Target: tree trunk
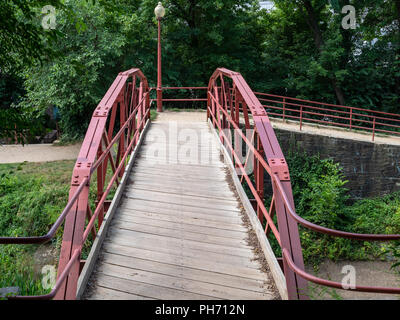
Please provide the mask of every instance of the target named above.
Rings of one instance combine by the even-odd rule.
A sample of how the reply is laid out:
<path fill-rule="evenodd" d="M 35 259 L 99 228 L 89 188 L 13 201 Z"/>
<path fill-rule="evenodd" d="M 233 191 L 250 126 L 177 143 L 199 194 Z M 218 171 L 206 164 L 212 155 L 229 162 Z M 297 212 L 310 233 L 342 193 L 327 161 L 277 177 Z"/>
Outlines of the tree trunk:
<path fill-rule="evenodd" d="M 337 86 L 336 79 L 334 78 L 330 80 L 330 81 L 335 92 L 335 93 L 340 105 L 345 105 L 345 100 L 343 92 L 341 88 Z"/>
<path fill-rule="evenodd" d="M 316 47 L 320 53 L 322 52 L 324 43 L 321 31 L 319 27 L 317 19 L 315 14 L 314 9 L 310 0 L 302 0 L 303 4 L 306 11 L 306 21 L 310 28 L 313 34 L 314 40 Z M 334 75 L 330 78 L 330 82 L 335 92 L 338 101 L 340 105 L 345 105 L 345 101 L 344 94 L 341 88 L 337 85 L 337 81 Z"/>

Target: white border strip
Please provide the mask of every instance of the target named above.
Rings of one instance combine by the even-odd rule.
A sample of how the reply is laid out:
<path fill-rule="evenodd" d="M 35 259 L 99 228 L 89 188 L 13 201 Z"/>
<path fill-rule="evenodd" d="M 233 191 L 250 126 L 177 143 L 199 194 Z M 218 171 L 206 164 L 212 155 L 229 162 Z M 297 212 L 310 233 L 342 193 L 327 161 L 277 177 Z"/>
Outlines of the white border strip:
<path fill-rule="evenodd" d="M 101 226 L 97 234 L 88 257 L 80 275 L 78 280 L 77 295 L 77 299 L 81 299 L 86 288 L 87 284 L 95 265 L 101 247 L 114 214 L 119 204 L 126 183 L 141 144 L 151 122 L 148 119 L 141 134 L 137 145 L 132 153 L 129 161 L 122 178 Z"/>
<path fill-rule="evenodd" d="M 218 142 L 222 153 L 224 157 L 224 161 L 230 171 L 234 183 L 244 208 L 258 239 L 264 255 L 271 271 L 274 280 L 280 295 L 283 300 L 288 300 L 288 296 L 285 277 L 279 264 L 274 254 L 269 242 L 253 208 L 240 182 L 227 150 L 220 140 L 216 130 L 208 118 L 208 124 L 215 138 Z"/>

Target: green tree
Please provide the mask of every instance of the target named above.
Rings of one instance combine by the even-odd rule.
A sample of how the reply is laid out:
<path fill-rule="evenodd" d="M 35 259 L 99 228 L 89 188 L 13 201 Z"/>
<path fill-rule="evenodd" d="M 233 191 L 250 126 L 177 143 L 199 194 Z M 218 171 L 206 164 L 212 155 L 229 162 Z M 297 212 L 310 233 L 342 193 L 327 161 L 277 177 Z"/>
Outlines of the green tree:
<path fill-rule="evenodd" d="M 23 67 L 32 64 L 36 59 L 40 60 L 45 53 L 45 42 L 51 43 L 57 36 L 57 32 L 52 30 L 45 32 L 38 19 L 41 7 L 48 5 L 61 6 L 61 2 L 57 0 L 44 1 L 44 0 L 25 1 L 21 0 L 5 0 L 0 2 L 0 108 L 0 138 L 20 136 L 24 128 L 28 127 L 28 122 L 21 112 L 17 107 L 20 98 L 24 93 L 22 82 L 18 73 Z"/>
<path fill-rule="evenodd" d="M 399 4 L 397 0 L 385 1 L 355 0 L 349 2 L 356 8 L 357 29 L 345 29 L 340 25 L 344 16 L 340 9 L 350 1 L 298 0 L 294 1 L 282 0 L 274 0 L 276 9 L 264 15 L 264 25 L 267 35 L 266 42 L 265 59 L 271 62 L 268 66 L 270 84 L 266 87 L 274 92 L 323 101 L 395 112 L 399 102 L 398 86 L 399 64 Z"/>
<path fill-rule="evenodd" d="M 58 17 L 58 29 L 64 35 L 57 40 L 57 57 L 43 64 L 36 63 L 33 67 L 26 69 L 24 73 L 27 94 L 23 104 L 29 112 L 29 117 L 40 119 L 48 107 L 57 105 L 61 114 L 61 124 L 63 131 L 67 133 L 73 138 L 81 136 L 86 132 L 86 128 L 94 108 L 106 91 L 116 74 L 122 69 L 118 59 L 122 53 L 121 49 L 125 43 L 125 39 L 120 31 L 120 24 L 116 16 L 111 12 L 105 11 L 101 4 L 83 1 L 69 1 L 65 4 L 68 10 L 74 10 L 77 20 L 71 20 L 68 16 L 68 11 L 62 11 Z"/>
<path fill-rule="evenodd" d="M 58 47 L 59 41 L 63 36 L 63 32 L 57 27 L 53 29 L 44 29 L 41 22 L 45 17 L 41 9 L 49 5 L 55 7 L 56 27 L 62 17 L 79 30 L 84 27 L 84 23 L 71 6 L 70 1 L 54 0 L 33 0 L 29 1 L 17 0 L 5 0 L 0 3 L 0 108 L 0 138 L 17 136 L 22 143 L 23 137 L 27 130 L 35 131 L 39 124 L 35 122 L 20 104 L 21 99 L 25 94 L 25 89 L 23 83 L 23 74 L 31 71 L 32 66 L 40 66 L 44 68 L 48 65 L 48 62 L 57 59 L 59 52 Z M 112 10 L 114 1 L 95 0 L 101 7 L 108 11 Z M 84 5 L 88 0 L 75 1 Z"/>

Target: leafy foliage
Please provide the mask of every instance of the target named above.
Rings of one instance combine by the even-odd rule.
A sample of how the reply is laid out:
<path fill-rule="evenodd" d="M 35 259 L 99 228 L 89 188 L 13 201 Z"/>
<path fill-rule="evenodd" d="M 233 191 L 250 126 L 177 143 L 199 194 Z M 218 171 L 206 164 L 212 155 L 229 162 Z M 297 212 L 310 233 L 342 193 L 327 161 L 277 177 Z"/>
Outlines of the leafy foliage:
<path fill-rule="evenodd" d="M 69 19 L 67 14 L 63 12 L 58 16 L 59 29 L 65 36 L 59 39 L 57 43 L 59 58 L 42 65 L 38 64 L 25 72 L 27 96 L 23 104 L 27 109 L 31 110 L 30 117 L 35 117 L 39 119 L 43 116 L 45 110 L 50 106 L 57 106 L 61 114 L 61 125 L 64 131 L 74 137 L 84 134 L 94 106 L 98 103 L 112 81 L 110 77 L 102 77 L 106 70 L 110 73 L 116 74 L 120 66 L 116 66 L 115 60 L 120 53 L 124 40 L 118 33 L 114 34 L 115 29 L 112 27 L 116 21 L 112 15 L 104 11 L 101 5 L 77 1 L 74 5 L 78 21 L 85 21 L 85 25 L 81 25 L 77 30 L 74 26 L 74 22 Z M 89 24 L 91 28 L 87 29 Z"/>
<path fill-rule="evenodd" d="M 296 211 L 300 216 L 312 222 L 329 228 L 358 233 L 399 233 L 400 229 L 400 193 L 395 193 L 379 198 L 364 199 L 351 204 L 347 203 L 348 198 L 345 180 L 338 164 L 329 159 L 321 159 L 317 156 L 308 156 L 304 153 L 289 153 L 287 159 L 291 174 Z M 306 262 L 317 266 L 319 262 L 326 258 L 336 261 L 340 259 L 360 260 L 373 259 L 380 257 L 386 258 L 382 254 L 390 254 L 398 244 L 391 245 L 358 241 L 340 238 L 336 238 L 320 234 L 300 226 L 300 237 L 303 249 L 304 258 Z"/>
<path fill-rule="evenodd" d="M 42 59 L 45 47 L 44 42 L 54 41 L 57 36 L 57 31 L 55 30 L 44 32 L 38 18 L 38 13 L 40 13 L 40 9 L 46 5 L 52 5 L 58 7 L 62 6 L 61 0 L 35 0 L 31 1 L 15 0 L 6 0 L 0 2 L 0 35 L 0 46 L 2 49 L 0 56 L 0 70 L 5 71 L 28 64 L 30 64 L 36 59 Z"/>
<path fill-rule="evenodd" d="M 65 3 L 66 11 L 61 11 L 57 18 L 58 30 L 63 36 L 57 40 L 56 48 L 58 57 L 42 65 L 38 64 L 24 72 L 25 84 L 27 94 L 23 104 L 29 112 L 29 117 L 40 119 L 46 109 L 53 105 L 59 108 L 61 115 L 61 125 L 64 133 L 72 137 L 83 134 L 93 110 L 112 82 L 118 72 L 135 66 L 141 68 L 153 86 L 156 73 L 157 24 L 154 15 L 154 1 L 116 1 L 116 5 L 120 10 L 111 12 L 105 11 L 101 4 L 71 0 Z M 252 75 L 257 75 L 258 66 L 251 60 L 260 60 L 261 54 L 262 33 L 258 18 L 258 1 L 221 1 L 217 4 L 207 1 L 168 1 L 165 5 L 169 14 L 162 20 L 163 40 L 163 85 L 204 85 L 215 68 L 225 66 Z M 67 13 L 73 9 L 78 20 L 84 23 L 82 28 L 75 28 Z"/>
<path fill-rule="evenodd" d="M 345 207 L 345 203 L 348 198 L 344 186 L 347 182 L 342 173 L 338 164 L 329 159 L 325 159 L 321 160 L 318 156 L 307 157 L 306 153 L 295 153 L 291 152 L 288 156 L 288 162 L 291 172 L 291 177 L 293 180 L 293 195 L 296 200 L 296 210 L 298 214 L 314 223 L 322 225 L 329 228 L 341 228 L 344 224 L 343 210 Z"/>
<path fill-rule="evenodd" d="M 386 1 L 355 0 L 350 3 L 356 8 L 357 29 L 343 29 L 341 25 L 342 18 L 341 9 L 349 1 L 300 0 L 294 1 L 274 0 L 276 9 L 263 16 L 266 35 L 264 57 L 269 62 L 266 89 L 278 93 L 304 98 L 359 107 L 377 109 L 392 112 L 398 112 L 400 85 L 399 79 L 400 29 L 400 4 L 394 0 Z"/>

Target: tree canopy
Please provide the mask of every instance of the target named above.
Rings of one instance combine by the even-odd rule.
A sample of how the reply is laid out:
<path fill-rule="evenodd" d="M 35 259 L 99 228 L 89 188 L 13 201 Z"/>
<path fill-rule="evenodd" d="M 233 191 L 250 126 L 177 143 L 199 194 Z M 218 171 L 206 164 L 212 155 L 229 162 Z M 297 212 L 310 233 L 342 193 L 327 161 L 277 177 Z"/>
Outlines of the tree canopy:
<path fill-rule="evenodd" d="M 400 0 L 275 0 L 273 10 L 261 9 L 257 0 L 167 0 L 163 2 L 167 13 L 162 22 L 163 84 L 170 86 L 191 86 L 206 85 L 209 77 L 215 68 L 223 66 L 241 72 L 252 88 L 261 91 L 327 102 L 394 112 L 399 112 L 400 82 Z M 75 137 L 82 135 L 94 108 L 106 91 L 118 72 L 133 67 L 141 68 L 152 86 L 156 83 L 157 24 L 153 11 L 158 1 L 150 0 L 123 0 L 103 1 L 75 0 L 33 1 L 5 0 L 0 5 L 0 46 L 0 96 L 2 110 L 6 110 L 0 118 L 0 137 L 15 127 L 24 127 L 24 121 L 42 123 L 46 108 L 54 106 L 60 110 L 63 134 Z M 51 3 L 56 9 L 56 29 L 44 31 L 40 23 L 43 17 L 41 7 Z M 352 4 L 356 10 L 356 29 L 344 29 L 341 24 L 344 15 L 341 11 L 346 4 Z"/>

